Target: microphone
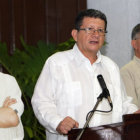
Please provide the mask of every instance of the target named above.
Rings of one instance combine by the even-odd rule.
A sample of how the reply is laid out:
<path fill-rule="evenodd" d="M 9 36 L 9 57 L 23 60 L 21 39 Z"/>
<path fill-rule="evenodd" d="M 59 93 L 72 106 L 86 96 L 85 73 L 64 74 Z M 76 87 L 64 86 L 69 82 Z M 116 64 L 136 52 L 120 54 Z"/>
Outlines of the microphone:
<path fill-rule="evenodd" d="M 102 75 L 98 75 L 97 78 L 103 91 L 99 96 L 98 98 L 97 96 L 97 101 L 92 111 L 91 111 L 87 114 L 86 123 L 85 123 L 83 128 L 81 130 L 76 139 L 76 140 L 80 140 L 80 139 L 88 125 L 91 119 L 94 114 L 95 111 L 104 112 L 108 112 L 112 111 L 113 106 L 112 103 L 109 92 L 107 88 L 103 78 Z M 107 98 L 110 105 L 111 106 L 111 110 L 110 111 L 106 111 L 96 110 L 96 109 L 101 101 L 102 101 L 103 97 Z"/>
<path fill-rule="evenodd" d="M 109 103 L 112 109 L 113 107 L 113 106 L 110 96 L 109 90 L 108 90 L 103 77 L 102 75 L 98 75 L 97 78 L 103 91 L 103 96 L 104 94 L 105 98 L 107 98 Z"/>

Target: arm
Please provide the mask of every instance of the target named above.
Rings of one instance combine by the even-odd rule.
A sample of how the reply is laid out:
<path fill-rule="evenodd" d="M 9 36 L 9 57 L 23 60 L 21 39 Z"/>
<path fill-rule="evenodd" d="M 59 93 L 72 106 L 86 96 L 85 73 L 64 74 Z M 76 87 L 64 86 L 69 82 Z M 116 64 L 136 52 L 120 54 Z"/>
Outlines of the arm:
<path fill-rule="evenodd" d="M 132 97 L 133 98 L 132 102 L 137 105 L 138 105 L 138 101 L 136 93 L 135 85 L 133 76 L 132 75 L 129 71 L 125 69 L 121 69 L 121 74 L 123 81 L 126 91 L 127 95 Z"/>
<path fill-rule="evenodd" d="M 49 68 L 52 66 L 50 66 L 51 64 L 47 61 L 44 66 L 42 71 L 40 75 L 34 90 L 34 93 L 31 101 L 32 105 L 35 115 L 41 124 L 48 130 L 53 133 L 57 133 L 56 128 L 60 122 L 65 118 L 60 116 L 57 113 L 57 108 L 55 103 L 54 90 L 56 85 L 55 82 L 57 82 L 53 80 L 52 71 L 53 68 Z"/>
<path fill-rule="evenodd" d="M 136 105 L 132 103 L 132 97 L 128 96 L 126 93 L 124 85 L 122 79 L 121 81 L 122 91 L 123 95 L 122 93 L 123 107 L 123 114 L 127 114 L 136 112 L 138 109 Z"/>
<path fill-rule="evenodd" d="M 0 87 L 1 91 L 0 95 L 1 99 L 0 108 L 0 127 L 10 127 L 17 126 L 20 120 L 20 116 L 22 115 L 24 108 L 23 101 L 22 103 L 21 96 L 21 91 L 14 77 L 6 74 L 1 74 Z"/>
<path fill-rule="evenodd" d="M 17 103 L 16 102 L 16 100 L 14 99 L 9 98 L 11 97 L 7 97 L 4 102 L 2 107 L 0 109 L 0 128 L 7 128 L 17 126 L 19 122 L 19 119 L 17 114 L 11 107 L 10 109 L 10 105 Z"/>
<path fill-rule="evenodd" d="M 17 110 L 17 114 L 19 118 L 20 118 L 24 110 L 24 105 L 21 99 L 21 91 L 15 78 L 13 76 L 9 81 L 8 87 L 6 93 L 8 94 L 6 95 L 11 97 L 12 100 L 12 98 L 16 100 L 16 103 L 12 104 L 10 104 L 10 108 L 14 109 L 12 110 Z"/>
<path fill-rule="evenodd" d="M 58 68 L 53 64 L 48 61 L 47 61 L 43 69 L 35 87 L 34 94 L 32 98 L 32 104 L 34 112 L 40 123 L 49 131 L 53 133 L 56 133 L 65 134 L 73 127 L 75 127 L 75 122 L 77 125 L 76 121 L 69 117 L 66 117 L 66 115 L 61 115 L 63 114 L 59 112 L 60 110 L 59 106 L 58 108 L 59 97 L 57 94 L 57 93 L 59 90 L 60 82 L 58 82 L 56 77 L 58 76 L 56 71 L 54 71 Z M 64 111 L 62 110 L 61 110 L 62 112 Z"/>

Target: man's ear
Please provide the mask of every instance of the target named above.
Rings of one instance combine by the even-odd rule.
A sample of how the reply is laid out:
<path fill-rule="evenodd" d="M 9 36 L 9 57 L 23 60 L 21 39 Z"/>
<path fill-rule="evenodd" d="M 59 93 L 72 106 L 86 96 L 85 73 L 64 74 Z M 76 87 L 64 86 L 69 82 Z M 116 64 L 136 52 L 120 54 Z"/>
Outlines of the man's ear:
<path fill-rule="evenodd" d="M 75 41 L 77 42 L 77 35 L 78 31 L 75 29 L 73 29 L 71 33 L 72 36 Z"/>
<path fill-rule="evenodd" d="M 137 47 L 136 44 L 136 40 L 131 40 L 131 44 L 134 49 L 138 48 Z"/>

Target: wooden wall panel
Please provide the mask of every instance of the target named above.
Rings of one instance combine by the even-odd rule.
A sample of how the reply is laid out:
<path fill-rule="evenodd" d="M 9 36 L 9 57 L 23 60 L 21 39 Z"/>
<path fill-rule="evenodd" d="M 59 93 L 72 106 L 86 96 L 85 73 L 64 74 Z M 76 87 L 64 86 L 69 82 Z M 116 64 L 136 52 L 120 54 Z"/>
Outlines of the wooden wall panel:
<path fill-rule="evenodd" d="M 80 10 L 85 9 L 86 9 L 86 0 L 33 0 L 0 0 L 0 41 L 8 43 L 8 47 L 11 53 L 13 51 L 15 46 L 19 48 L 21 48 L 22 47 L 19 39 L 21 35 L 23 36 L 25 41 L 30 45 L 34 45 L 39 41 L 37 40 L 42 40 L 46 41 L 46 43 L 52 42 L 57 44 L 63 42 L 67 40 L 71 37 L 71 31 L 73 27 L 75 17 Z"/>
<path fill-rule="evenodd" d="M 47 0 L 46 5 L 46 30 L 47 36 L 46 41 L 49 42 L 57 42 L 57 32 L 56 34 L 57 30 L 57 25 L 58 27 L 57 22 L 57 11 L 56 0 Z"/>
<path fill-rule="evenodd" d="M 13 24 L 12 13 L 13 15 L 12 10 L 12 2 L 9 0 L 2 0 L 4 1 L 0 1 L 0 40 L 5 42 L 9 45 L 8 46 L 9 51 L 12 51 L 12 47 L 11 47 L 13 44 Z"/>
<path fill-rule="evenodd" d="M 24 13 L 26 17 L 25 16 L 26 32 L 27 41 L 29 44 L 33 44 L 35 43 L 39 40 L 42 39 L 40 40 L 45 40 L 46 36 L 45 31 L 46 26 L 45 17 L 46 19 L 45 14 L 45 0 L 26 0 L 25 5 L 25 11 Z"/>
<path fill-rule="evenodd" d="M 50 1 L 48 0 L 47 5 L 47 9 L 46 7 L 48 20 L 47 22 L 48 22 L 47 26 L 48 25 L 47 29 L 49 32 L 48 40 L 51 42 L 54 42 L 59 43 L 68 40 L 71 36 L 71 31 L 73 27 L 74 23 L 74 20 L 78 12 L 83 9 L 86 9 L 86 0 L 70 0 L 72 1 L 61 0 L 57 1 L 57 0 Z"/>
<path fill-rule="evenodd" d="M 20 0 L 14 0 L 13 3 L 13 11 L 14 27 L 14 33 L 13 35 L 15 39 L 15 43 L 16 47 L 21 48 L 20 37 L 21 36 L 23 36 L 25 40 L 26 41 L 27 41 L 26 36 L 27 35 L 26 32 L 27 28 L 26 30 L 25 16 L 25 12 L 24 14 L 25 8 L 25 2 L 24 0 L 18 1 Z"/>

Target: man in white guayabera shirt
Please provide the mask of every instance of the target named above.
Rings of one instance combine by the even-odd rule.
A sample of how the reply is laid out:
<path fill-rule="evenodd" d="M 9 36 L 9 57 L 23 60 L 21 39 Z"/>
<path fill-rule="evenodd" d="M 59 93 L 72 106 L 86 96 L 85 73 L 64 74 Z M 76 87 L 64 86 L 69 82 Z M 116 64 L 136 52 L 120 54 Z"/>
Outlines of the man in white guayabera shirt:
<path fill-rule="evenodd" d="M 21 114 L 22 115 L 24 108 L 23 102 L 21 100 L 21 92 L 19 87 L 14 77 L 11 76 L 7 74 L 4 74 L 0 72 L 0 139 L 3 140 L 23 140 L 24 136 L 24 134 L 23 127 L 20 118 Z"/>
<path fill-rule="evenodd" d="M 39 78 L 36 85 L 32 99 L 32 105 L 36 116 L 42 125 L 46 128 L 46 132 L 47 140 L 67 140 L 67 133 L 73 128 L 81 128 L 85 125 L 87 113 L 92 110 L 97 101 L 97 97 L 99 96 L 102 91 L 100 84 L 97 78 L 98 75 L 102 75 L 109 90 L 113 105 L 113 109 L 110 113 L 106 113 L 96 112 L 90 121 L 89 127 L 99 126 L 100 125 L 114 123 L 122 121 L 122 115 L 127 113 L 140 112 L 137 107 L 133 104 L 131 102 L 132 99 L 126 95 L 124 87 L 121 80 L 118 66 L 109 58 L 101 54 L 99 50 L 103 46 L 105 39 L 107 24 L 107 20 L 105 15 L 100 11 L 92 9 L 88 9 L 79 13 L 75 21 L 75 29 L 72 30 L 72 36 L 76 42 L 73 49 L 66 51 L 57 53 L 51 56 L 46 62 Z M 98 110 L 109 110 L 110 108 L 109 104 L 107 99 L 103 98 L 98 107 Z"/>

